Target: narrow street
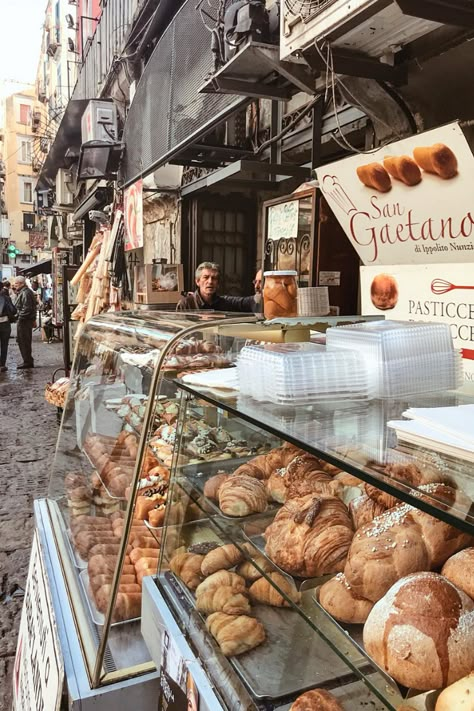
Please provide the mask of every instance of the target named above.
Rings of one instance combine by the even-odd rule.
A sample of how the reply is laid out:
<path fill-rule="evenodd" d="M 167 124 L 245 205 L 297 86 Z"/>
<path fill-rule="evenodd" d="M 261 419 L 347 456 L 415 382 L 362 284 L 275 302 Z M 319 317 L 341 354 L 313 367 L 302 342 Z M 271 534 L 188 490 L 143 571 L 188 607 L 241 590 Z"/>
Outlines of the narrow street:
<path fill-rule="evenodd" d="M 58 430 L 56 409 L 44 401 L 44 389 L 54 370 L 62 365 L 62 344 L 47 344 L 41 342 L 38 331 L 33 336 L 33 349 L 36 365 L 35 370 L 17 371 L 16 366 L 21 360 L 15 338 L 11 339 L 7 364 L 10 370 L 0 374 L 0 711 L 9 711 L 11 702 L 11 678 L 16 648 L 16 640 L 23 599 L 21 593 L 26 582 L 31 542 L 34 528 L 33 517 L 33 501 L 47 492 L 49 466 L 53 456 Z"/>

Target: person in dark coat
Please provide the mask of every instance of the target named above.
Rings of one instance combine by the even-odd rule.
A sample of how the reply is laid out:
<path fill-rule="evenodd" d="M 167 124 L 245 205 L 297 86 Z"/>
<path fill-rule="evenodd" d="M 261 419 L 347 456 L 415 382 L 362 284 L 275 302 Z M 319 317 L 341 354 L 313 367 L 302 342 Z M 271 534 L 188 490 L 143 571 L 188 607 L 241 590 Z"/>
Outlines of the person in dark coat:
<path fill-rule="evenodd" d="M 14 318 L 16 314 L 16 309 L 12 302 L 7 289 L 3 283 L 0 283 L 0 372 L 4 372 L 8 370 L 6 363 L 7 358 L 9 341 L 11 333 L 11 324 L 10 320 Z"/>
<path fill-rule="evenodd" d="M 19 369 L 29 369 L 34 367 L 34 360 L 32 354 L 32 334 L 33 330 L 36 325 L 37 311 L 37 300 L 36 296 L 32 290 L 28 288 L 24 277 L 19 276 L 14 279 L 14 289 L 17 296 L 15 304 L 18 313 L 17 332 L 17 339 L 20 351 L 24 362 L 16 368 Z"/>
<path fill-rule="evenodd" d="M 254 296 L 243 297 L 231 296 L 221 296 L 217 293 L 219 284 L 220 268 L 218 264 L 211 262 L 203 262 L 197 268 L 195 274 L 195 279 L 197 288 L 194 292 L 190 292 L 181 299 L 177 306 L 177 310 L 206 310 L 236 312 L 246 312 L 251 313 L 256 310 L 256 302 Z"/>

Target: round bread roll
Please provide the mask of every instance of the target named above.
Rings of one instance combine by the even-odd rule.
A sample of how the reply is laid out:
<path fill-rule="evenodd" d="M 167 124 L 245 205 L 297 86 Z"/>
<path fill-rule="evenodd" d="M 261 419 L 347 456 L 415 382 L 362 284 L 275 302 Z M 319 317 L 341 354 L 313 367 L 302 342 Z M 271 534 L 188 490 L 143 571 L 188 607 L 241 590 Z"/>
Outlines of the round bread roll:
<path fill-rule="evenodd" d="M 398 299 L 398 286 L 395 278 L 391 275 L 384 273 L 382 273 L 375 276 L 371 285 L 371 299 L 374 306 L 380 310 L 388 310 L 392 309 L 396 306 Z"/>
<path fill-rule="evenodd" d="M 303 694 L 297 698 L 291 706 L 289 711 L 344 711 L 343 707 L 338 702 L 336 698 L 328 691 L 321 689 L 313 689 Z"/>
<path fill-rule="evenodd" d="M 469 673 L 474 667 L 474 602 L 445 578 L 435 573 L 423 572 L 407 576 L 393 585 L 385 596 L 374 606 L 364 626 L 363 639 L 367 653 L 400 684 L 422 691 L 441 688 L 458 680 Z"/>
<path fill-rule="evenodd" d="M 336 619 L 343 622 L 353 624 L 360 624 L 365 622 L 375 603 L 354 594 L 343 573 L 340 573 L 321 586 L 319 593 L 319 601 L 323 608 Z"/>
<path fill-rule="evenodd" d="M 440 695 L 436 704 L 435 711 L 474 711 L 474 671 L 467 676 L 459 680 L 444 690 Z"/>
<path fill-rule="evenodd" d="M 459 588 L 471 598 L 474 599 L 474 546 L 463 550 L 449 558 L 444 565 L 441 572 L 446 578 Z"/>

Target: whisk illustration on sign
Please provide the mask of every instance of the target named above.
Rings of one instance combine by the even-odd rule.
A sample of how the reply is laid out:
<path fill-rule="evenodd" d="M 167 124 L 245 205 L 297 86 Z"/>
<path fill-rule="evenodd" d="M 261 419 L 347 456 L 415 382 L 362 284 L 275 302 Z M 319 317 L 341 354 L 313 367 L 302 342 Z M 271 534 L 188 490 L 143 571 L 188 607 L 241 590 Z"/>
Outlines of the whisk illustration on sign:
<path fill-rule="evenodd" d="M 437 295 L 441 295 L 457 289 L 461 289 L 465 290 L 474 289 L 474 285 L 455 285 L 443 279 L 437 278 L 432 281 L 431 286 L 431 290 L 433 294 Z"/>

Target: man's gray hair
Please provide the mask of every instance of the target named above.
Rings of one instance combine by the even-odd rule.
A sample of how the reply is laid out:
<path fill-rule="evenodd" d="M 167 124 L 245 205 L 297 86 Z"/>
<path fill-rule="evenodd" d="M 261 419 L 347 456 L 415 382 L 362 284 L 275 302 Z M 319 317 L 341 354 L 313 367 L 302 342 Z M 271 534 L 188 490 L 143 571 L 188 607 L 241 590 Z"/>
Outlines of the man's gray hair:
<path fill-rule="evenodd" d="M 17 276 L 14 278 L 14 282 L 17 283 L 25 284 L 26 282 L 26 280 L 24 276 Z"/>
<path fill-rule="evenodd" d="M 213 262 L 205 261 L 198 265 L 195 272 L 195 280 L 199 280 L 203 271 L 208 270 L 216 271 L 220 277 L 220 268 L 219 264 Z"/>

